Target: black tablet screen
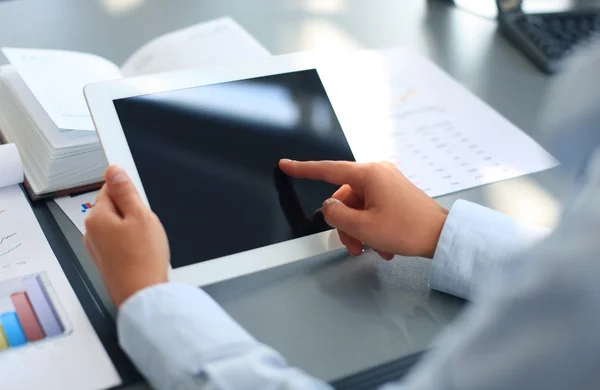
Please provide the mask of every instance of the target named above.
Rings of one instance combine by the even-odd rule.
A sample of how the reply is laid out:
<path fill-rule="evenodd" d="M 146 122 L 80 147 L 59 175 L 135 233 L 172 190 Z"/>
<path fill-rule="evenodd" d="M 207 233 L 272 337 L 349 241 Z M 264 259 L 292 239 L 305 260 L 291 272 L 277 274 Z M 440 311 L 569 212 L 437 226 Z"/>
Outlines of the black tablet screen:
<path fill-rule="evenodd" d="M 302 160 L 355 160 L 316 70 L 307 70 L 115 100 L 114 104 L 151 207 L 163 222 L 171 245 L 172 267 L 176 268 L 316 233 L 328 229 L 318 212 L 324 200 L 331 196 L 338 187 L 326 183 L 291 179 L 278 170 L 278 159 L 287 158 Z"/>

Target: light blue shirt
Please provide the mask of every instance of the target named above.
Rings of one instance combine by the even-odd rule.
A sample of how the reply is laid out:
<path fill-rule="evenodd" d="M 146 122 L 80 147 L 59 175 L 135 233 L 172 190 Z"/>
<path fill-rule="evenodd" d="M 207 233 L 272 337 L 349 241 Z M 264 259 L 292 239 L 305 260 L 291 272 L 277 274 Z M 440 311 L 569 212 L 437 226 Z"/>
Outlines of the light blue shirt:
<path fill-rule="evenodd" d="M 431 268 L 430 287 L 469 299 L 473 302 L 435 343 L 435 347 L 402 383 L 386 385 L 385 389 L 421 390 L 588 389 L 600 389 L 600 282 L 600 153 L 596 152 L 600 139 L 600 106 L 584 106 L 589 101 L 600 102 L 600 51 L 593 61 L 582 61 L 556 94 L 567 98 L 554 105 L 553 115 L 559 109 L 574 115 L 568 122 L 556 117 L 551 124 L 565 129 L 552 151 L 562 162 L 566 171 L 582 173 L 578 195 L 567 204 L 560 226 L 553 232 L 524 225 L 507 216 L 465 201 L 455 202 L 444 226 Z M 247 333 L 202 290 L 191 286 L 169 283 L 145 289 L 132 296 L 122 305 L 118 318 L 119 339 L 123 348 L 154 387 L 161 390 L 224 389 L 328 389 L 329 385 L 287 364 L 282 356 Z M 563 147 L 565 141 L 587 146 L 575 152 Z"/>
<path fill-rule="evenodd" d="M 140 370 L 157 389 L 268 389 L 275 388 L 298 389 L 329 388 L 325 384 L 286 364 L 284 359 L 275 351 L 257 341 L 228 316 L 218 304 L 202 290 L 188 285 L 169 283 L 145 289 L 127 300 L 122 307 L 118 319 L 119 334 L 122 346 Z M 444 227 L 432 265 L 430 284 L 433 288 L 469 299 L 478 280 L 483 280 L 489 271 L 500 266 L 514 254 L 546 234 L 544 230 L 528 227 L 507 216 L 469 202 L 458 201 L 452 208 Z M 500 237 L 498 231 L 504 232 Z"/>

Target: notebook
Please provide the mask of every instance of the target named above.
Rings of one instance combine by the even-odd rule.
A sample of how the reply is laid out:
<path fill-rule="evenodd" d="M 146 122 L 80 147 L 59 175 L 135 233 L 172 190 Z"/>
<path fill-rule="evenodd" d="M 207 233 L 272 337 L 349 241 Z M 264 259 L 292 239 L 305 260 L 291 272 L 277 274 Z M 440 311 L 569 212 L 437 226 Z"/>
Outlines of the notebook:
<path fill-rule="evenodd" d="M 22 159 L 26 178 L 25 185 L 32 199 L 48 198 L 90 190 L 100 187 L 107 164 L 83 95 L 83 87 L 89 83 L 195 67 L 211 66 L 266 56 L 270 53 L 245 30 L 231 18 L 222 18 L 166 34 L 155 39 L 140 48 L 120 67 L 105 58 L 87 53 L 59 50 L 12 48 L 2 48 L 2 52 L 11 64 L 0 67 L 0 140 L 4 143 L 16 143 Z"/>

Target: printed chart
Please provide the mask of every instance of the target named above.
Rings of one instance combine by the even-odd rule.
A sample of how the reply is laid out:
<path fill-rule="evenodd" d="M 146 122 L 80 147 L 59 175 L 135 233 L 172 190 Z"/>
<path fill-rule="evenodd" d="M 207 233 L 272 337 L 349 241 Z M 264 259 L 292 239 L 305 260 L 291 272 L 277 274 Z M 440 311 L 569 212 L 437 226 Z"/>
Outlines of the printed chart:
<path fill-rule="evenodd" d="M 11 208 L 0 209 L 0 269 L 1 269 L 19 262 L 23 262 L 27 256 L 25 248 L 26 235 L 23 234 L 18 220 L 16 213 L 11 212 Z"/>
<path fill-rule="evenodd" d="M 0 241 L 0 291 L 0 389 L 33 389 L 64 390 L 113 388 L 121 383 L 120 377 L 86 315 L 78 299 L 51 248 L 21 187 L 15 185 L 0 189 Z"/>
<path fill-rule="evenodd" d="M 65 334 L 66 328 L 57 308 L 57 300 L 52 287 L 45 273 L 39 273 L 0 282 L 0 353 L 15 348 L 21 347 L 47 339 L 57 337 Z"/>

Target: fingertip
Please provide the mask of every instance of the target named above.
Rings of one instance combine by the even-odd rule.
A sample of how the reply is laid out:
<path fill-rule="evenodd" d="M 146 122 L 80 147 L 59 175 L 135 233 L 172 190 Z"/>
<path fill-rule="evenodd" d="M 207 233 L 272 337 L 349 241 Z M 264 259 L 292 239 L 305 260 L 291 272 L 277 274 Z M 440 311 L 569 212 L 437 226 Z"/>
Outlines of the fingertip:
<path fill-rule="evenodd" d="M 128 175 L 121 167 L 115 165 L 110 167 L 109 167 L 106 173 L 106 180 L 107 192 L 115 207 L 123 218 L 128 213 L 136 212 L 142 208 L 143 203 L 133 183 Z"/>
<path fill-rule="evenodd" d="M 348 243 L 347 248 L 350 254 L 355 257 L 360 256 L 363 252 L 363 248 L 361 243 L 357 241 L 352 241 Z"/>
<path fill-rule="evenodd" d="M 292 167 L 294 163 L 294 161 L 289 159 L 287 159 L 283 158 L 285 159 L 280 159 L 279 164 L 279 168 L 287 174 Z"/>
<path fill-rule="evenodd" d="M 369 218 L 365 211 L 354 209 L 349 207 L 339 200 L 334 198 L 328 198 L 323 204 L 322 209 L 325 220 L 329 226 L 342 230 L 352 237 L 361 239 L 357 240 L 363 242 L 365 237 L 364 231 L 368 228 L 369 222 Z"/>
<path fill-rule="evenodd" d="M 326 199 L 322 205 L 322 210 L 324 214 L 328 213 L 331 209 L 333 207 L 335 207 L 335 205 L 341 204 L 341 201 L 338 199 L 331 197 L 333 198 L 330 198 Z"/>
<path fill-rule="evenodd" d="M 383 259 L 387 261 L 391 261 L 394 257 L 394 254 L 390 253 L 382 252 L 378 252 L 378 253 Z"/>
<path fill-rule="evenodd" d="M 107 170 L 105 176 L 106 183 L 110 186 L 120 183 L 127 182 L 130 180 L 128 175 L 126 173 L 120 166 L 116 165 L 111 165 Z"/>
<path fill-rule="evenodd" d="M 353 250 L 351 252 L 352 255 L 356 257 L 360 256 L 363 253 L 363 249 L 361 248 L 353 248 Z"/>

